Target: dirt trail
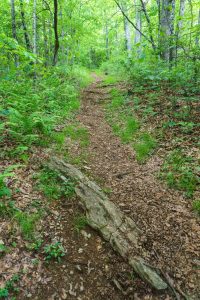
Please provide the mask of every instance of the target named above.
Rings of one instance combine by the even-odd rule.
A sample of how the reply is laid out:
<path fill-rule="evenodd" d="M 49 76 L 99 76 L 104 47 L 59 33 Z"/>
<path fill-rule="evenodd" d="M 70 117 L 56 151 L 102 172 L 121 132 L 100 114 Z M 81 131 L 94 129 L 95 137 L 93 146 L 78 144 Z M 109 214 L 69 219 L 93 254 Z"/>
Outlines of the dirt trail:
<path fill-rule="evenodd" d="M 180 193 L 174 190 L 170 190 L 156 178 L 156 172 L 158 172 L 162 161 L 159 157 L 159 150 L 145 165 L 139 165 L 136 161 L 133 150 L 130 146 L 123 145 L 117 137 L 113 133 L 111 128 L 106 121 L 103 103 L 109 98 L 109 87 L 101 87 L 100 81 L 97 77 L 95 82 L 83 92 L 82 101 L 82 108 L 78 118 L 81 123 L 88 129 L 90 136 L 90 145 L 88 148 L 88 166 L 92 175 L 96 180 L 100 179 L 101 185 L 111 189 L 110 199 L 132 218 L 143 231 L 147 239 L 144 243 L 144 252 L 148 261 L 160 267 L 164 273 L 169 275 L 170 277 L 181 290 L 186 291 L 193 295 L 195 294 L 194 299 L 200 299 L 199 282 L 198 272 L 199 268 L 199 254 L 200 245 L 199 230 L 200 228 L 198 222 L 193 213 L 189 210 L 188 201 L 182 197 Z M 162 299 L 161 295 L 158 299 Z"/>
<path fill-rule="evenodd" d="M 168 275 L 181 290 L 195 296 L 191 299 L 196 300 L 200 299 L 198 275 L 200 264 L 199 250 L 200 246 L 199 227 L 197 218 L 191 211 L 187 200 L 182 197 L 180 193 L 170 190 L 155 177 L 163 160 L 159 156 L 159 150 L 145 165 L 139 165 L 136 161 L 133 149 L 127 145 L 123 145 L 113 133 L 105 118 L 104 102 L 110 101 L 109 91 L 111 87 L 102 86 L 99 78 L 95 77 L 95 82 L 82 92 L 82 106 L 77 118 L 89 132 L 90 142 L 89 146 L 83 149 L 79 143 L 66 140 L 66 152 L 69 150 L 74 158 L 79 158 L 87 152 L 87 162 L 83 160 L 82 169 L 107 192 L 110 199 L 123 210 L 125 214 L 133 219 L 144 233 L 143 250 L 141 254 L 147 262 L 162 269 L 164 275 Z M 57 201 L 46 204 L 43 194 L 35 189 L 34 173 L 39 172 L 40 166 L 38 159 L 41 155 L 43 161 L 55 153 L 40 153 L 36 151 L 31 159 L 30 165 L 18 174 L 19 180 L 17 187 L 25 194 L 16 193 L 15 198 L 20 207 L 31 205 L 32 199 L 36 199 L 41 203 L 41 207 L 45 212 L 44 218 L 40 221 L 38 230 L 42 230 L 44 246 L 56 241 L 61 241 L 66 253 L 60 263 L 53 261 L 45 262 L 43 251 L 29 251 L 25 242 L 19 234 L 14 239 L 18 246 L 5 254 L 0 262 L 0 285 L 18 271 L 21 275 L 19 285 L 20 291 L 15 299 L 52 300 L 94 300 L 169 300 L 178 299 L 170 289 L 164 292 L 158 292 L 150 288 L 146 283 L 136 276 L 126 262 L 118 255 L 112 249 L 97 233 L 87 226 L 80 232 L 75 231 L 75 218 L 85 216 L 78 197 L 69 198 L 65 197 Z M 8 245 L 13 242 L 13 238 L 9 236 L 10 221 L 4 220 L 1 225 L 0 232 L 1 237 Z M 63 159 L 65 151 L 60 154 Z M 34 206 L 30 211 L 35 212 Z"/>

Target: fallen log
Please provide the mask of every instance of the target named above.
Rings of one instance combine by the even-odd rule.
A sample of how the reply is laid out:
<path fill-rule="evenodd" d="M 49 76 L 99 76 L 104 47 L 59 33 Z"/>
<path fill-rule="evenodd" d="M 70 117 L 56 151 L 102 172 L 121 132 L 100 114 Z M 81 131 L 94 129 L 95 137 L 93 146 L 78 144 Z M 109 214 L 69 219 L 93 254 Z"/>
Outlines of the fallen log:
<path fill-rule="evenodd" d="M 143 258 L 133 253 L 140 252 L 135 250 L 140 250 L 139 240 L 142 233 L 133 220 L 123 214 L 115 204 L 108 200 L 108 198 L 98 185 L 92 181 L 75 167 L 57 158 L 54 158 L 47 164 L 50 169 L 58 171 L 62 180 L 65 181 L 70 177 L 76 181 L 75 193 L 80 197 L 85 209 L 89 225 L 94 229 L 101 233 L 104 239 L 110 243 L 114 250 L 118 252 L 133 268 L 138 275 L 151 286 L 158 290 L 166 289 L 168 286 L 159 275 L 156 270 L 149 266 L 143 259 Z"/>

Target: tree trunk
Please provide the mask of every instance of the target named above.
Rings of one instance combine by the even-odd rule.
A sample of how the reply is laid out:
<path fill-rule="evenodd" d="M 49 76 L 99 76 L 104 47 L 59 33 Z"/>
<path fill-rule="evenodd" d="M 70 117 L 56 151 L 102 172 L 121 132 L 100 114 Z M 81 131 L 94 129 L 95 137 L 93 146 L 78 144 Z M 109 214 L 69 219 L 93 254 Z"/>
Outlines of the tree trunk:
<path fill-rule="evenodd" d="M 158 9 L 158 41 L 160 42 L 161 35 L 160 34 L 161 20 L 161 0 L 156 0 L 157 5 Z M 161 45 L 158 45 L 158 49 L 160 46 Z"/>
<path fill-rule="evenodd" d="M 33 54 L 37 55 L 37 10 L 36 12 L 37 8 L 37 0 L 34 0 L 33 5 Z"/>
<path fill-rule="evenodd" d="M 141 36 L 142 26 L 141 11 L 140 6 L 139 8 L 138 2 L 139 1 L 135 0 L 135 21 L 136 27 L 140 30 L 135 29 L 135 33 L 134 42 L 137 48 L 138 57 L 139 56 L 141 55 L 141 46 L 142 34 Z"/>
<path fill-rule="evenodd" d="M 87 219 L 90 226 L 94 229 L 100 232 L 104 239 L 110 243 L 114 250 L 118 252 L 129 264 L 139 276 L 151 286 L 158 290 L 162 290 L 167 288 L 167 284 L 163 280 L 157 273 L 157 271 L 146 263 L 141 256 L 142 254 L 142 250 L 140 244 L 140 240 L 142 233 L 140 229 L 136 225 L 134 221 L 121 212 L 107 197 L 97 184 L 89 180 L 86 176 L 73 166 L 64 162 L 54 157 L 48 165 L 50 169 L 58 171 L 62 180 L 67 182 L 68 178 L 72 178 L 76 183 L 75 193 L 80 197 L 83 206 L 86 212 Z"/>
<path fill-rule="evenodd" d="M 172 62 L 174 58 L 174 24 L 175 4 L 175 0 L 162 0 L 161 14 L 161 18 L 160 23 L 161 21 L 160 28 L 160 47 L 161 57 L 167 62 Z"/>
<path fill-rule="evenodd" d="M 42 20 L 43 35 L 44 51 L 45 62 L 45 66 L 47 66 L 49 61 L 49 56 L 48 41 L 47 32 L 46 25 L 46 21 L 45 16 Z M 43 9 L 45 9 L 46 5 L 45 6 L 45 1 L 43 0 Z"/>
<path fill-rule="evenodd" d="M 109 52 L 109 31 L 108 26 L 108 22 L 106 19 L 105 32 L 106 46 L 105 44 L 106 48 L 106 59 L 108 60 L 110 55 Z"/>
<path fill-rule="evenodd" d="M 200 40 L 199 36 L 199 32 L 200 30 L 198 30 L 195 43 L 196 43 L 196 46 L 199 47 L 199 38 Z M 199 8 L 198 20 L 197 24 L 200 25 L 200 10 Z"/>
<path fill-rule="evenodd" d="M 15 1 L 13 0 L 11 0 L 11 11 L 12 27 L 12 37 L 17 41 L 16 23 L 15 5 Z M 18 58 L 16 54 L 14 54 L 15 66 L 17 67 L 19 66 L 19 62 Z"/>
<path fill-rule="evenodd" d="M 22 25 L 24 33 L 24 37 L 26 45 L 27 50 L 30 51 L 31 49 L 31 45 L 27 29 L 25 18 L 25 14 L 24 9 L 23 0 L 20 0 L 20 4 L 21 16 Z"/>
<path fill-rule="evenodd" d="M 181 30 L 183 25 L 183 21 L 182 19 L 184 15 L 185 11 L 185 0 L 180 0 L 179 14 L 179 18 L 176 29 L 175 37 L 176 41 L 175 46 L 176 44 L 176 50 L 175 48 L 176 54 L 176 59 L 177 61 L 178 52 L 179 36 Z"/>
<path fill-rule="evenodd" d="M 59 44 L 58 27 L 58 1 L 56 0 L 54 0 L 54 33 L 55 39 L 54 50 L 53 65 L 55 66 L 57 64 L 58 58 Z"/>
<path fill-rule="evenodd" d="M 148 26 L 149 37 L 154 50 L 156 50 L 156 45 L 154 41 L 152 26 L 151 21 L 147 12 L 146 7 L 146 3 L 142 0 L 140 0 L 142 8 L 142 10 L 144 13 Z"/>
<path fill-rule="evenodd" d="M 129 58 L 131 56 L 132 46 L 131 37 L 130 24 L 127 19 L 127 18 L 123 16 L 124 21 L 124 25 L 125 41 L 125 48 L 127 52 Z M 125 2 L 123 2 L 122 7 L 123 10 L 126 15 L 128 15 L 127 6 Z"/>

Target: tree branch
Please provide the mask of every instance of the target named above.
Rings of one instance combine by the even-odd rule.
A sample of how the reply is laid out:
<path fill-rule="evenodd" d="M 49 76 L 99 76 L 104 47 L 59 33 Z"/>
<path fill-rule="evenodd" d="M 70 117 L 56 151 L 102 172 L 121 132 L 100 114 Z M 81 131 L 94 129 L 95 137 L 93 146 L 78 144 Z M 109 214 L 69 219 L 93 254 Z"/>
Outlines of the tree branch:
<path fill-rule="evenodd" d="M 141 35 L 151 44 L 154 51 L 155 51 L 154 45 L 152 43 L 151 39 L 147 38 L 149 37 L 147 36 L 142 32 L 139 29 L 130 19 L 125 13 L 117 0 L 114 0 L 116 4 L 120 10 L 123 15 L 128 21 Z"/>

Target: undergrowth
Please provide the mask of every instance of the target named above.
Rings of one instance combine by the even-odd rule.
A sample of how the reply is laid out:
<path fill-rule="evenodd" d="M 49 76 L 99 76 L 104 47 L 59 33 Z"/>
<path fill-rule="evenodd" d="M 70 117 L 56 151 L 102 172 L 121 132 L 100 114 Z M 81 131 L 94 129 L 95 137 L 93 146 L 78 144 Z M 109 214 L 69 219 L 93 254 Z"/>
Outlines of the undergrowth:
<path fill-rule="evenodd" d="M 138 162 L 144 162 L 148 158 L 150 154 L 152 154 L 157 145 L 156 139 L 152 135 L 150 132 L 145 132 L 141 121 L 139 121 L 132 107 L 130 106 L 131 102 L 129 97 L 127 93 L 120 91 L 116 89 L 112 89 L 110 93 L 111 95 L 111 102 L 107 104 L 107 118 L 109 122 L 112 127 L 115 134 L 120 137 L 121 141 L 124 143 L 130 143 L 135 151 Z"/>
<path fill-rule="evenodd" d="M 175 188 L 179 190 L 183 190 L 188 197 L 193 197 L 194 192 L 196 191 L 197 187 L 200 182 L 199 178 L 195 173 L 195 162 L 193 158 L 189 156 L 184 155 L 184 153 L 180 150 L 173 150 L 168 156 L 165 161 L 161 171 L 161 178 L 164 178 L 169 186 Z"/>
<path fill-rule="evenodd" d="M 70 179 L 69 179 L 64 182 L 62 182 L 60 178 L 58 173 L 47 168 L 44 168 L 40 173 L 38 176 L 39 181 L 37 186 L 44 194 L 47 199 L 51 201 L 61 199 L 59 198 L 66 197 L 71 197 L 74 195 L 75 191 L 75 182 Z"/>
<path fill-rule="evenodd" d="M 64 136 L 63 132 L 57 132 L 57 126 L 67 119 L 71 119 L 74 113 L 79 107 L 79 94 L 78 89 L 86 85 L 89 81 L 89 76 L 86 71 L 82 72 L 75 68 L 70 73 L 61 68 L 56 69 L 50 69 L 46 70 L 35 80 L 31 78 L 21 76 L 16 80 L 13 78 L 2 78 L 0 81 L 0 117 L 1 123 L 0 128 L 1 138 L 0 140 L 1 146 L 7 145 L 6 153 L 1 152 L 1 156 L 5 155 L 16 156 L 27 161 L 27 153 L 32 145 L 46 147 L 53 142 L 64 144 Z M 79 135 L 83 134 L 82 130 Z"/>

